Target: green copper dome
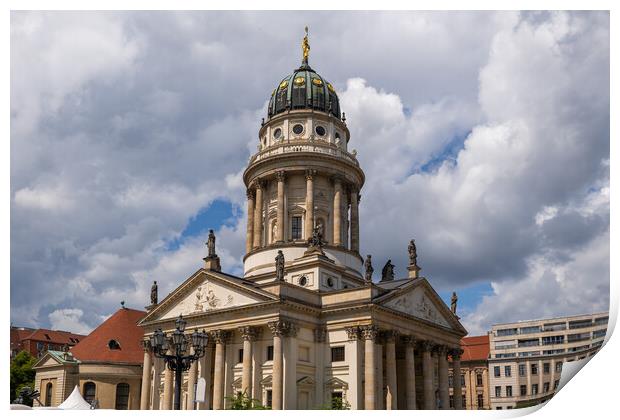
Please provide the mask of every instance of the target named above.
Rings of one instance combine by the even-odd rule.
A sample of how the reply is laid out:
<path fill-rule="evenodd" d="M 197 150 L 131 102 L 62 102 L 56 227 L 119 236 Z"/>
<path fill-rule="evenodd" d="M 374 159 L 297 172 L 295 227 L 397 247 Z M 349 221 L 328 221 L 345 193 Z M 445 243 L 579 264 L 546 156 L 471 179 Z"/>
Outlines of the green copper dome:
<path fill-rule="evenodd" d="M 301 66 L 292 73 L 283 79 L 273 91 L 270 100 L 268 110 L 268 117 L 270 118 L 276 115 L 290 110 L 303 109 L 310 109 L 322 111 L 330 114 L 340 119 L 340 110 L 338 97 L 332 85 L 318 74 L 308 65 L 306 59 Z"/>

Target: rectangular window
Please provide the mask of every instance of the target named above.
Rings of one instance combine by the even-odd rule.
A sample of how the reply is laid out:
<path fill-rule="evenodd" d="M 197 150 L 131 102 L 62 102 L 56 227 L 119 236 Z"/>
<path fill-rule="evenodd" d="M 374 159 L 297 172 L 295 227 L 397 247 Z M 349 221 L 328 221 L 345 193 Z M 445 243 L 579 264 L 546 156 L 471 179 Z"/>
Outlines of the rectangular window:
<path fill-rule="evenodd" d="M 462 373 L 461 378 L 461 386 L 464 387 L 465 385 L 465 377 Z"/>
<path fill-rule="evenodd" d="M 562 363 L 563 362 L 559 361 L 557 363 L 556 361 L 555 368 L 555 372 L 559 373 L 560 372 L 562 371 Z"/>
<path fill-rule="evenodd" d="M 601 318 L 596 318 L 594 322 L 594 325 L 607 325 L 608 321 L 608 317 L 599 317 Z"/>
<path fill-rule="evenodd" d="M 522 377 L 526 375 L 526 365 L 524 364 L 519 364 L 519 376 Z"/>
<path fill-rule="evenodd" d="M 483 394 L 478 394 L 477 397 L 477 407 L 478 409 L 482 409 L 484 405 L 484 403 Z"/>
<path fill-rule="evenodd" d="M 483 386 L 483 378 L 481 373 L 478 373 L 476 376 L 476 385 L 479 386 Z"/>
<path fill-rule="evenodd" d="M 453 386 L 453 375 L 449 375 L 448 380 L 448 384 L 449 388 L 452 388 Z"/>
<path fill-rule="evenodd" d="M 531 389 L 532 387 L 532 391 L 531 394 L 533 395 L 537 395 L 538 393 L 538 384 L 532 384 Z"/>
<path fill-rule="evenodd" d="M 272 361 L 273 359 L 273 346 L 271 345 L 267 347 L 267 351 L 266 360 L 268 361 Z"/>
<path fill-rule="evenodd" d="M 562 344 L 564 341 L 564 337 L 563 335 L 560 335 L 556 336 L 542 337 L 542 344 L 545 345 Z"/>
<path fill-rule="evenodd" d="M 505 376 L 507 377 L 511 377 L 511 366 L 505 366 L 504 368 Z"/>
<path fill-rule="evenodd" d="M 494 377 L 500 377 L 500 366 L 494 366 Z"/>
<path fill-rule="evenodd" d="M 518 340 L 518 347 L 524 347 L 539 346 L 540 343 L 538 338 L 534 339 L 530 339 L 522 340 Z"/>
<path fill-rule="evenodd" d="M 462 396 L 462 408 L 465 409 L 467 405 L 466 402 L 466 396 L 464 393 Z"/>
<path fill-rule="evenodd" d="M 449 404 L 450 408 L 454 408 L 454 399 L 453 395 L 450 395 L 449 398 Z"/>
<path fill-rule="evenodd" d="M 589 320 L 584 320 L 570 321 L 569 324 L 569 329 L 575 329 L 584 328 L 592 326 L 592 320 L 588 319 Z"/>
<path fill-rule="evenodd" d="M 546 374 L 550 373 L 550 363 L 548 362 L 544 363 L 543 364 L 543 373 Z"/>
<path fill-rule="evenodd" d="M 516 328 L 511 328 L 507 329 L 503 329 L 497 330 L 496 335 L 497 336 L 503 336 L 514 335 L 518 334 L 518 329 Z"/>
<path fill-rule="evenodd" d="M 296 216 L 292 217 L 292 239 L 294 240 L 301 239 L 302 237 L 302 224 L 301 219 L 303 219 L 299 216 Z"/>
<path fill-rule="evenodd" d="M 522 327 L 520 330 L 520 334 L 524 334 L 539 333 L 540 331 L 540 326 L 532 326 L 528 327 Z"/>
<path fill-rule="evenodd" d="M 534 375 L 538 374 L 538 364 L 534 363 L 536 364 L 531 364 L 531 374 Z"/>
<path fill-rule="evenodd" d="M 549 392 L 550 384 L 550 382 L 545 382 L 543 385 L 543 393 L 545 393 Z"/>
<path fill-rule="evenodd" d="M 554 383 L 554 390 L 556 390 L 558 388 L 559 384 L 559 380 L 555 380 Z"/>
<path fill-rule="evenodd" d="M 238 350 L 238 363 L 243 363 L 243 348 L 242 348 Z"/>
<path fill-rule="evenodd" d="M 583 341 L 588 340 L 591 338 L 591 334 L 589 332 L 585 333 L 575 334 L 570 334 L 567 336 L 567 340 L 569 343 Z"/>
<path fill-rule="evenodd" d="M 520 385 L 520 396 L 526 396 L 527 392 L 527 385 Z"/>
<path fill-rule="evenodd" d="M 272 390 L 270 389 L 266 391 L 266 406 L 268 407 L 272 407 Z"/>
<path fill-rule="evenodd" d="M 495 386 L 495 396 L 497 397 L 501 397 L 501 386 Z"/>
<path fill-rule="evenodd" d="M 344 346 L 340 346 L 338 347 L 332 347 L 331 350 L 331 361 L 334 362 L 341 362 L 345 361 L 345 350 Z"/>
<path fill-rule="evenodd" d="M 332 409 L 336 409 L 340 406 L 342 406 L 343 401 L 343 392 L 332 392 L 331 395 L 331 405 Z"/>
<path fill-rule="evenodd" d="M 602 329 L 602 330 L 593 331 L 593 339 L 595 338 L 604 337 L 606 334 L 606 329 Z"/>
<path fill-rule="evenodd" d="M 506 386 L 506 396 L 508 397 L 512 397 L 512 386 Z"/>
<path fill-rule="evenodd" d="M 566 323 L 564 322 L 557 322 L 559 323 L 554 323 L 544 324 L 543 329 L 545 331 L 561 331 L 566 330 Z"/>

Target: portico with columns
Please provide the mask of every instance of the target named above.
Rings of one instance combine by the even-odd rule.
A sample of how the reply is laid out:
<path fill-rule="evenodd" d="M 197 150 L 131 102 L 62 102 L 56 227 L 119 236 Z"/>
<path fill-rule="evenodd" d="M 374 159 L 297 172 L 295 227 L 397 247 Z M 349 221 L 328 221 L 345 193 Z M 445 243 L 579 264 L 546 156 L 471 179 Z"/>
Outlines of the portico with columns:
<path fill-rule="evenodd" d="M 258 146 L 242 175 L 247 191 L 247 222 L 243 276 L 229 275 L 209 260 L 150 310 L 141 322 L 147 340 L 158 328 L 170 334 L 180 313 L 187 322 L 186 330 L 206 330 L 211 348 L 183 377 L 183 409 L 227 409 L 231 397 L 241 392 L 274 409 L 314 409 L 340 401 L 352 409 L 449 409 L 448 371 L 451 363 L 457 371 L 460 340 L 467 332 L 416 266 L 406 278 L 365 281 L 364 261 L 360 254 L 360 199 L 365 177 L 354 150 L 349 150 L 350 133 L 334 87 L 310 67 L 306 53 L 300 67 L 278 83 L 269 100 L 268 114 L 258 130 Z M 159 360 L 154 360 L 145 345 L 142 409 L 171 409 L 174 376 Z M 206 393 L 195 396 L 195 384 L 204 377 Z"/>

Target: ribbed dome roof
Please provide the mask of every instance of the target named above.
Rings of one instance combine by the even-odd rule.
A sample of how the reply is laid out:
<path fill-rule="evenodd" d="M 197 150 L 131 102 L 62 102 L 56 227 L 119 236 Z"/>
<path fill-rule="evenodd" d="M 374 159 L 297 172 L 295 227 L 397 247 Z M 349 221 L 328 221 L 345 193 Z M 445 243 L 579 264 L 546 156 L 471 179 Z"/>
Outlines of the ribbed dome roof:
<path fill-rule="evenodd" d="M 289 110 L 302 109 L 312 109 L 326 112 L 338 118 L 340 117 L 340 112 L 339 101 L 334 88 L 331 84 L 317 73 L 308 65 L 305 59 L 301 66 L 292 73 L 281 80 L 281 81 L 272 92 L 268 109 L 268 118 Z"/>

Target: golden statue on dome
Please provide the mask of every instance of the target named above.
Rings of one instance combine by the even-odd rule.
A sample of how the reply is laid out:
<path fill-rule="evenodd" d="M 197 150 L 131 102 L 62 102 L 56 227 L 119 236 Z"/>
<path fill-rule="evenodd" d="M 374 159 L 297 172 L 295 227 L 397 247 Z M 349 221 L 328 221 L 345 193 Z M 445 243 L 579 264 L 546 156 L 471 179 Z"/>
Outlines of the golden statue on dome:
<path fill-rule="evenodd" d="M 310 45 L 308 39 L 308 28 L 306 25 L 305 30 L 305 35 L 302 42 L 303 60 L 303 62 L 307 64 L 308 62 L 308 58 L 310 49 Z"/>

